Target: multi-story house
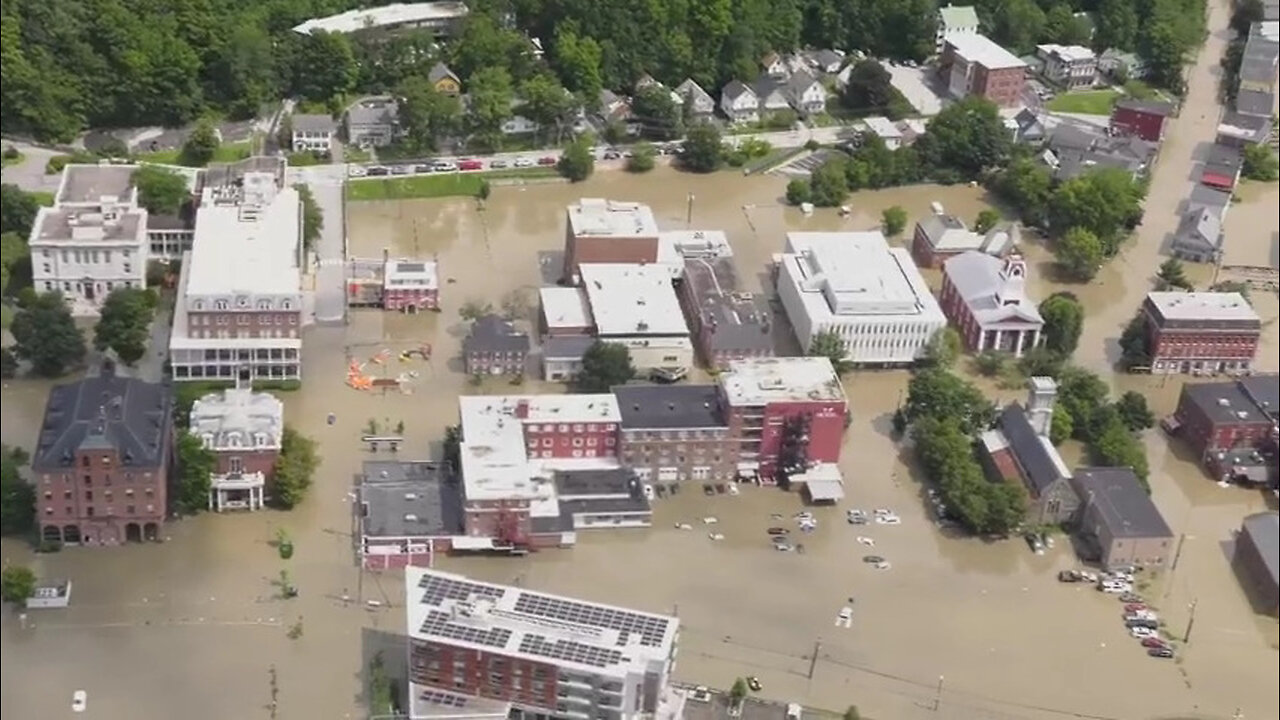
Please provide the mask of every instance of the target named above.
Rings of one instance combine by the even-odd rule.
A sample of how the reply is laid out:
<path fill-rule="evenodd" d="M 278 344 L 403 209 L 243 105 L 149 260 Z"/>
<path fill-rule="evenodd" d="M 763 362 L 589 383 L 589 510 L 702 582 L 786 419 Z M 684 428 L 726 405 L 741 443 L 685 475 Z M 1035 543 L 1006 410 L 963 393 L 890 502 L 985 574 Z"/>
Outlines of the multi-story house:
<path fill-rule="evenodd" d="M 768 306 L 753 294 L 742 289 L 733 257 L 694 257 L 686 260 L 680 295 L 698 353 L 708 367 L 725 369 L 732 360 L 754 357 L 769 357 L 774 353 L 771 331 L 771 314 Z"/>
<path fill-rule="evenodd" d="M 465 370 L 470 375 L 524 375 L 530 343 L 528 334 L 518 330 L 513 324 L 494 314 L 487 314 L 475 320 L 462 344 Z"/>
<path fill-rule="evenodd" d="M 1044 62 L 1043 71 L 1046 78 L 1052 82 L 1069 90 L 1085 87 L 1090 87 L 1095 84 L 1097 73 L 1097 58 L 1093 51 L 1086 47 L 1075 45 L 1066 46 L 1054 44 L 1043 44 L 1036 47 L 1037 56 Z"/>
<path fill-rule="evenodd" d="M 433 717 L 465 707 L 468 718 L 546 717 L 603 720 L 643 720 L 660 716 L 659 704 L 666 705 L 671 675 L 675 666 L 679 619 L 537 592 L 522 588 L 480 582 L 434 570 L 409 567 L 405 577 L 407 617 L 410 717 Z"/>
<path fill-rule="evenodd" d="M 955 215 L 947 213 L 941 203 L 933 202 L 931 206 L 931 213 L 916 224 L 913 235 L 911 250 L 913 260 L 919 267 L 928 268 L 937 267 L 949 259 L 967 252 L 975 251 L 997 258 L 1002 257 L 1017 245 L 1016 226 L 994 227 L 984 234 L 971 231 L 962 219 Z"/>
<path fill-rule="evenodd" d="M 193 403 L 190 413 L 189 432 L 200 439 L 204 447 L 214 454 L 216 464 L 210 480 L 209 509 L 220 512 L 226 509 L 258 510 L 264 507 L 267 485 L 273 474 L 282 446 L 284 423 L 284 404 L 271 393 L 254 392 L 247 384 L 206 395 Z"/>
<path fill-rule="evenodd" d="M 975 10 L 972 6 L 953 6 L 949 4 L 939 8 L 936 26 L 935 53 L 941 54 L 944 48 L 944 39 L 951 35 L 966 34 L 977 34 L 979 30 L 979 19 Z"/>
<path fill-rule="evenodd" d="M 1112 110 L 1110 121 L 1111 135 L 1133 135 L 1149 142 L 1161 142 L 1168 121 L 1175 111 L 1174 104 L 1167 102 L 1124 98 L 1117 101 Z"/>
<path fill-rule="evenodd" d="M 822 357 L 786 357 L 734 361 L 718 381 L 731 434 L 738 442 L 738 475 L 768 484 L 777 483 L 779 474 L 796 475 L 817 464 L 834 464 L 838 462 L 848 410 L 843 388 L 829 359 Z"/>
<path fill-rule="evenodd" d="M 296 114 L 291 116 L 291 144 L 294 153 L 309 152 L 327 155 L 331 153 L 333 148 L 333 143 L 338 131 L 338 124 L 331 116 L 322 114 Z"/>
<path fill-rule="evenodd" d="M 1259 343 L 1262 327 L 1260 318 L 1246 299 L 1238 293 L 1200 292 L 1173 292 L 1150 292 L 1142 304 L 1141 315 L 1146 344 L 1151 359 L 1150 372 L 1155 373 L 1182 373 L 1209 374 L 1222 372 L 1243 373 L 1251 368 Z"/>
<path fill-rule="evenodd" d="M 613 389 L 621 415 L 620 458 L 642 481 L 729 481 L 735 479 L 738 456 L 738 441 L 732 437 L 717 385 L 624 385 Z"/>
<path fill-rule="evenodd" d="M 34 287 L 38 292 L 61 292 L 68 301 L 74 315 L 96 315 L 109 292 L 118 288 L 146 288 L 146 265 L 150 257 L 147 211 L 137 205 L 137 189 L 133 185 L 134 165 L 69 165 L 64 170 L 53 207 L 41 208 L 36 214 L 29 239 Z"/>
<path fill-rule="evenodd" d="M 1172 427 L 1193 452 L 1207 464 L 1213 477 L 1219 480 L 1230 468 L 1215 468 L 1218 453 L 1222 451 L 1249 450 L 1274 450 L 1280 414 L 1280 376 L 1269 374 L 1249 377 L 1227 382 L 1187 383 L 1182 388 Z"/>
<path fill-rule="evenodd" d="M 761 118 L 766 118 L 775 113 L 784 112 L 790 112 L 793 108 L 785 90 L 787 81 L 771 75 L 762 75 L 752 84 L 752 89 L 757 99 L 759 113 Z"/>
<path fill-rule="evenodd" d="M 301 380 L 301 336 L 303 296 L 301 288 L 302 240 L 302 206 L 297 191 L 284 184 L 285 164 L 283 158 L 253 158 L 208 171 L 197 215 L 193 248 L 183 259 L 168 355 L 175 380 Z"/>
<path fill-rule="evenodd" d="M 823 84 L 808 71 L 803 69 L 792 74 L 783 86 L 783 92 L 792 108 L 802 115 L 815 115 L 825 111 L 828 93 Z"/>
<path fill-rule="evenodd" d="M 730 81 L 721 91 L 720 109 L 731 122 L 738 123 L 747 123 L 758 122 L 760 115 L 759 99 L 752 88 L 738 79 Z"/>
<path fill-rule="evenodd" d="M 1243 154 L 1239 148 L 1215 143 L 1209 147 L 1208 155 L 1204 160 L 1200 178 L 1201 184 L 1228 192 L 1233 191 L 1242 173 L 1244 161 Z"/>
<path fill-rule="evenodd" d="M 461 82 L 457 75 L 446 65 L 442 62 L 437 62 L 429 72 L 427 78 L 435 90 L 442 94 L 455 97 L 461 94 Z"/>
<path fill-rule="evenodd" d="M 686 118 L 695 121 L 709 119 L 714 113 L 716 105 L 714 98 L 692 79 L 688 78 L 676 87 L 675 92 L 681 96 Z"/>
<path fill-rule="evenodd" d="M 383 147 L 391 144 L 400 134 L 398 115 L 399 109 L 398 103 L 393 97 L 367 97 L 356 102 L 346 111 L 346 138 L 348 143 L 362 147 Z"/>
<path fill-rule="evenodd" d="M 31 465 L 40 538 L 47 543 L 113 545 L 131 541 L 159 540 L 166 515 L 167 486 L 173 463 L 172 399 L 167 387 L 117 375 L 112 365 L 105 364 L 98 375 L 51 388 Z"/>
<path fill-rule="evenodd" d="M 939 65 L 939 72 L 953 95 L 961 98 L 973 95 L 985 98 L 1002 107 L 1015 107 L 1020 101 L 1026 80 L 1026 63 L 985 36 L 977 33 L 960 33 L 946 35 Z"/>
<path fill-rule="evenodd" d="M 974 352 L 994 351 L 1010 353 L 1017 357 L 1038 346 L 1044 323 L 1035 303 L 1026 296 L 1027 263 L 1019 256 L 1012 255 L 1002 260 L 980 252 L 970 251 L 947 260 L 943 267 L 943 282 L 939 303 L 944 313 L 963 338 L 968 349 Z"/>
<path fill-rule="evenodd" d="M 439 281 L 437 264 L 433 261 L 393 259 L 388 259 L 384 262 L 383 281 L 383 305 L 385 309 L 411 313 L 439 309 Z"/>

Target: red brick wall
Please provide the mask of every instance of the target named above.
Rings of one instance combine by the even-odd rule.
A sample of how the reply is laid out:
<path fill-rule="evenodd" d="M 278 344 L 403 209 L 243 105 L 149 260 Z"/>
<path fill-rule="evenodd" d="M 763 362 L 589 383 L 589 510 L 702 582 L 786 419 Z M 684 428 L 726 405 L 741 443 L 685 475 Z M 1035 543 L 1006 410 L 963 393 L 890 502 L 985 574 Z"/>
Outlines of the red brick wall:
<path fill-rule="evenodd" d="M 163 526 L 167 505 L 168 457 L 157 467 L 121 466 L 116 450 L 79 451 L 73 465 L 60 472 L 41 472 L 36 504 L 40 526 L 79 527 L 82 542 L 89 544 L 118 544 L 126 541 L 128 524 L 137 524 L 140 528 L 147 523 Z"/>
<path fill-rule="evenodd" d="M 1183 330 L 1165 330 L 1152 325 L 1152 352 L 1153 360 L 1186 360 L 1231 361 L 1252 360 L 1257 352 L 1260 332 L 1239 331 L 1231 332 Z"/>
<path fill-rule="evenodd" d="M 421 288 L 405 289 L 398 288 L 396 289 L 387 289 L 384 293 L 384 307 L 389 310 L 399 310 L 411 307 L 434 310 L 438 308 L 438 291 L 434 289 Z"/>
<path fill-rule="evenodd" d="M 1025 68 L 1014 68 L 990 70 L 981 65 L 976 65 L 974 69 L 973 82 L 973 92 L 1003 107 L 1011 107 L 1019 103 L 1025 82 Z"/>
<path fill-rule="evenodd" d="M 242 448 L 233 450 L 223 450 L 215 452 L 216 466 L 216 472 L 224 474 L 233 472 L 232 465 L 232 458 L 236 457 L 240 458 L 243 473 L 247 474 L 261 471 L 268 479 L 272 477 L 278 454 L 278 450 L 255 450 L 251 448 Z"/>
<path fill-rule="evenodd" d="M 982 332 L 981 328 L 972 315 L 968 306 L 955 288 L 949 277 L 944 274 L 943 279 L 943 284 L 939 299 L 940 306 L 950 323 L 960 334 L 969 350 L 975 350 Z"/>
<path fill-rule="evenodd" d="M 806 414 L 811 415 L 808 452 L 808 458 L 811 463 L 822 462 L 838 462 L 844 430 L 845 403 L 839 402 L 818 402 L 796 401 L 771 403 L 765 408 L 763 429 L 760 446 L 761 478 L 773 479 L 786 420 L 797 415 Z"/>
<path fill-rule="evenodd" d="M 498 536 L 499 519 L 505 514 L 517 517 L 517 524 L 522 534 L 527 535 L 531 532 L 531 520 L 528 500 L 512 500 L 472 501 L 466 502 L 465 517 L 465 529 L 468 535 L 474 537 L 494 537 Z"/>
<path fill-rule="evenodd" d="M 1165 118 L 1161 115 L 1144 112 L 1128 108 L 1117 108 L 1113 110 L 1111 121 L 1111 128 L 1117 133 L 1129 135 L 1135 135 L 1146 141 L 1157 142 L 1161 140 Z"/>
<path fill-rule="evenodd" d="M 441 642 L 410 639 L 409 677 L 412 682 L 453 692 L 518 703 L 545 709 L 549 712 L 555 711 L 558 689 L 558 675 L 556 666 L 520 658 L 513 658 L 501 654 L 458 647 Z"/>
<path fill-rule="evenodd" d="M 1185 390 L 1180 397 L 1175 415 L 1181 426 L 1179 432 L 1186 443 L 1201 457 L 1211 450 L 1220 449 L 1228 449 L 1242 446 L 1255 447 L 1268 438 L 1271 431 L 1271 423 L 1264 421 L 1228 423 L 1224 422 L 1215 422 L 1204 413 L 1199 405 L 1191 401 Z"/>
<path fill-rule="evenodd" d="M 566 235 L 566 259 L 565 272 L 566 278 L 577 273 L 578 265 L 585 263 L 653 263 L 657 258 L 658 240 L 656 236 L 623 237 L 613 236 L 599 237 Z"/>
<path fill-rule="evenodd" d="M 618 427 L 616 423 L 587 422 L 571 422 L 525 422 L 524 429 L 527 455 L 531 458 L 617 457 Z"/>

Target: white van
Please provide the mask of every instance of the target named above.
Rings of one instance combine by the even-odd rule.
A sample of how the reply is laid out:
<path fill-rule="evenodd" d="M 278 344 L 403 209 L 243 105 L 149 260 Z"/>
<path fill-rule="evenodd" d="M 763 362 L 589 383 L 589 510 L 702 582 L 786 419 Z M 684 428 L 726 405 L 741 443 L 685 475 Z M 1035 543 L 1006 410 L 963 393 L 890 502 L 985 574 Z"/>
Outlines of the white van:
<path fill-rule="evenodd" d="M 802 710 L 802 706 L 797 703 L 790 703 L 787 705 L 786 716 L 786 720 L 801 720 Z"/>

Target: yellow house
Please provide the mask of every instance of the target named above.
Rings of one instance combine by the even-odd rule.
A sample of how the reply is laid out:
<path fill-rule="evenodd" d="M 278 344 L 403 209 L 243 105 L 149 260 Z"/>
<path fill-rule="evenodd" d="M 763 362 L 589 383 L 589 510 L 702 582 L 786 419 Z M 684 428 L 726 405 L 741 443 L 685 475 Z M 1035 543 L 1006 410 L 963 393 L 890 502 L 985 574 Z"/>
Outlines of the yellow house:
<path fill-rule="evenodd" d="M 441 62 L 437 62 L 428 74 L 428 80 L 438 92 L 448 95 L 455 96 L 461 94 L 461 84 L 459 78 L 445 65 Z"/>

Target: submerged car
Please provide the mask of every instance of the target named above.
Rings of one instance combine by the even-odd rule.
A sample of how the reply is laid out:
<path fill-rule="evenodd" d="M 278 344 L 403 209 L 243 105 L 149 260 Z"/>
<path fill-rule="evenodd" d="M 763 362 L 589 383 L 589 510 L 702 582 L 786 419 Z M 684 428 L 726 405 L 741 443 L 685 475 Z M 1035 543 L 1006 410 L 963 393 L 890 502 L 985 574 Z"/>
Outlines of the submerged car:
<path fill-rule="evenodd" d="M 1164 647 L 1148 648 L 1147 654 L 1152 657 L 1167 659 L 1171 659 L 1175 657 L 1175 653 L 1173 649 L 1166 646 Z"/>
<path fill-rule="evenodd" d="M 885 562 L 885 558 L 877 555 L 867 555 L 862 558 L 864 563 L 873 564 L 877 564 Z"/>

